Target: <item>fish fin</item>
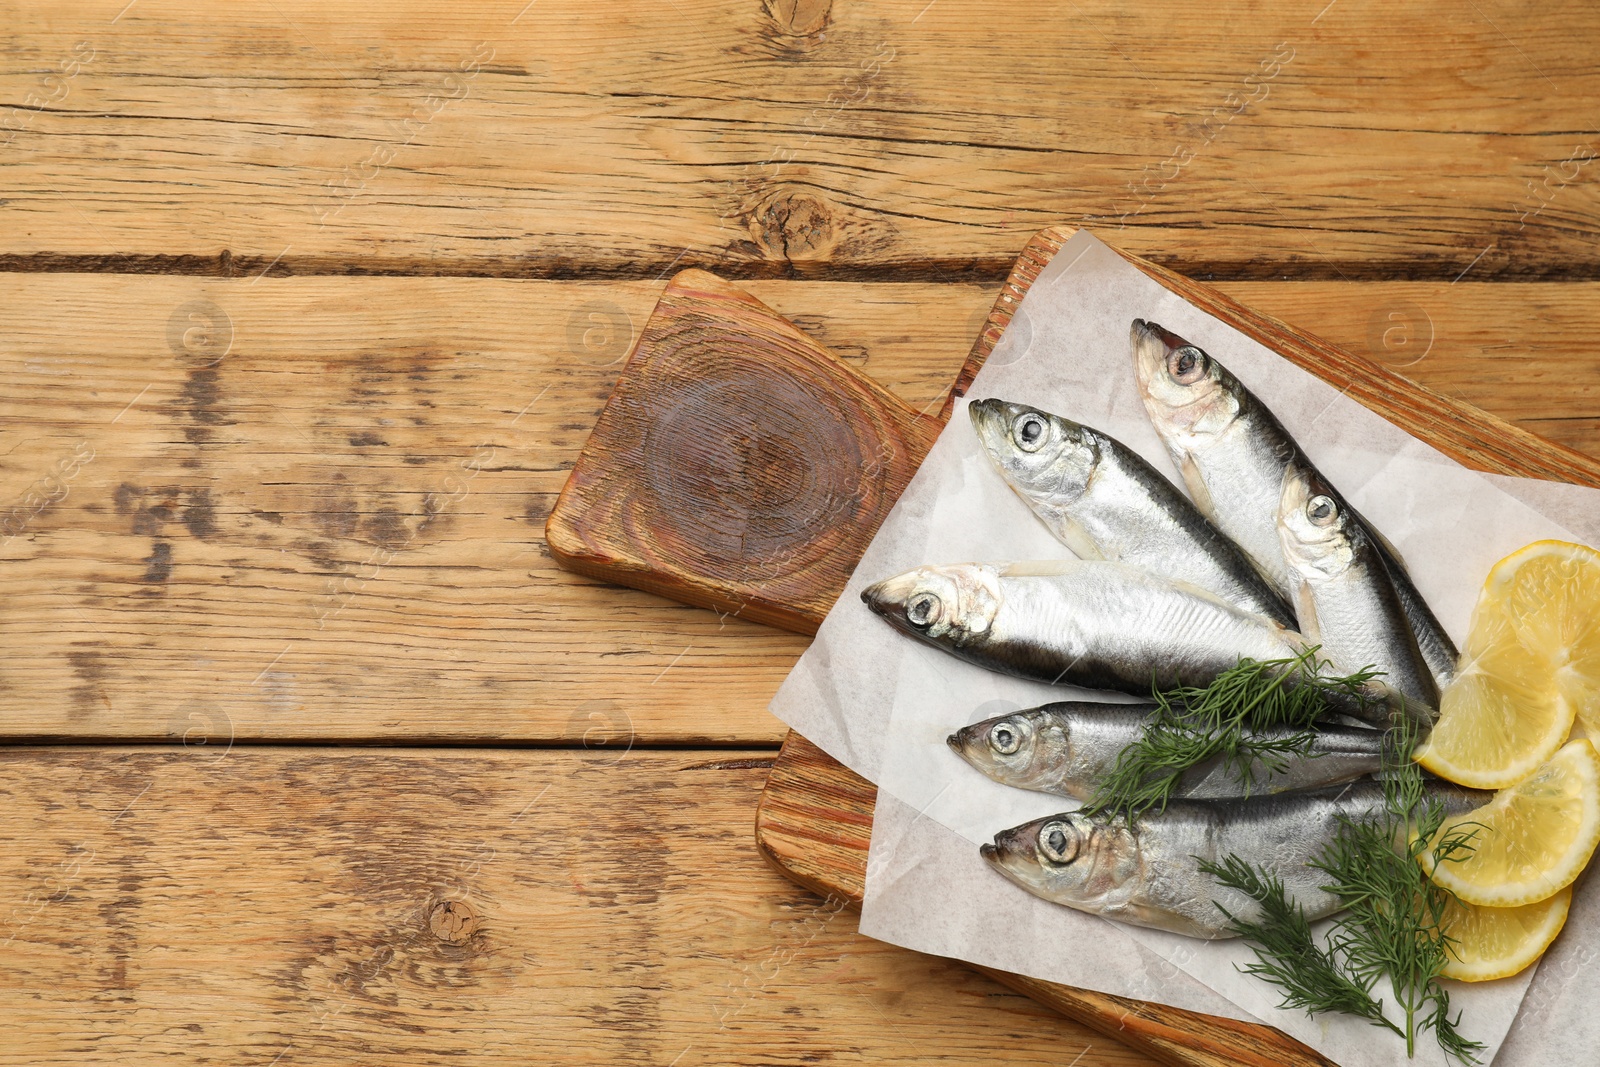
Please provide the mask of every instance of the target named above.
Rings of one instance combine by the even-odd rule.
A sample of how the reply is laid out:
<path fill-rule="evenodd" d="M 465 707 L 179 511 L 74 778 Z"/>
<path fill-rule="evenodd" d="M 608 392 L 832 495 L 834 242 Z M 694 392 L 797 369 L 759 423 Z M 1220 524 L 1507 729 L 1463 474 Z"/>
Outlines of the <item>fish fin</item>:
<path fill-rule="evenodd" d="M 1308 582 L 1302 581 L 1292 581 L 1293 608 L 1299 630 L 1312 644 L 1321 643 L 1321 630 L 1315 608 L 1315 601 Z"/>
<path fill-rule="evenodd" d="M 1055 531 L 1059 540 L 1082 560 L 1104 560 L 1108 558 L 1099 548 L 1085 529 L 1077 522 L 1062 515 Z"/>
<path fill-rule="evenodd" d="M 1077 559 L 1060 559 L 1037 561 L 1019 561 L 997 564 L 998 574 L 1003 577 L 1046 577 L 1070 573 L 1080 567 L 1084 561 Z"/>
<path fill-rule="evenodd" d="M 1197 509 L 1209 519 L 1215 515 L 1214 503 L 1197 464 L 1191 453 L 1184 453 L 1179 461 L 1179 469 L 1183 480 Z"/>
<path fill-rule="evenodd" d="M 1388 571 L 1400 605 L 1421 657 L 1438 688 L 1442 690 L 1454 677 L 1459 668 L 1460 652 L 1408 574 L 1403 561 L 1388 540 L 1363 518 L 1361 523 L 1372 536 L 1382 565 Z"/>

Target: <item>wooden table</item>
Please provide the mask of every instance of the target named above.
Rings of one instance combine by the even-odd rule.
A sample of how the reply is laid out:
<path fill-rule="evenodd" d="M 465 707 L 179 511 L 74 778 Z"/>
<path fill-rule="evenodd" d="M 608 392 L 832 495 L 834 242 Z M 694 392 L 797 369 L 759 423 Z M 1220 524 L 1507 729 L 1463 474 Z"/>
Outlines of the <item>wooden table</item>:
<path fill-rule="evenodd" d="M 1183 5 L 668 0 L 667 4 L 246 2 L 227 6 L 107 0 L 0 8 L 8 39 L 0 74 L 0 613 L 0 858 L 0 1063 L 207 1061 L 235 1063 L 960 1063 L 1121 1064 L 1142 1058 L 962 968 L 859 938 L 852 918 L 768 871 L 751 840 L 755 798 L 784 729 L 764 709 L 805 639 L 569 575 L 548 559 L 542 523 L 668 271 L 695 264 L 733 278 L 917 406 L 942 397 L 1017 250 L 1043 224 L 1070 222 L 1566 444 L 1600 456 L 1600 131 L 1600 23 L 1587 3 Z"/>

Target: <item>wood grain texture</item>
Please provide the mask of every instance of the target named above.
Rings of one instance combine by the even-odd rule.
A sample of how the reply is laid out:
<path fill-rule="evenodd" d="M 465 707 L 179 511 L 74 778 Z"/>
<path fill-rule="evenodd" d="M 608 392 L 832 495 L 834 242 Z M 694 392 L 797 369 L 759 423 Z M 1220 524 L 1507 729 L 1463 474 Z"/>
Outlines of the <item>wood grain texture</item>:
<path fill-rule="evenodd" d="M 0 349 L 0 730 L 12 737 L 253 740 L 528 741 L 778 744 L 784 729 L 763 708 L 804 647 L 804 639 L 577 576 L 550 560 L 540 531 L 662 287 L 658 284 L 354 278 L 238 279 L 0 275 L 7 324 Z M 1600 456 L 1600 284 L 1236 283 L 1226 292 L 1351 349 L 1409 364 L 1414 357 L 1368 336 L 1393 311 L 1425 314 L 1432 348 L 1403 373 Z M 936 410 L 998 293 L 983 285 L 769 282 L 740 285 L 916 410 Z M 226 315 L 232 347 L 213 367 L 206 315 L 180 309 L 208 300 Z M 460 466 L 485 445 L 497 451 L 476 475 Z M 166 544 L 167 578 L 146 581 Z M 426 524 L 428 495 L 450 503 Z"/>
<path fill-rule="evenodd" d="M 777 744 L 782 730 L 763 708 L 804 644 L 792 636 L 580 578 L 553 565 L 541 536 L 547 514 L 659 289 L 653 286 L 424 279 L 272 279 L 198 284 L 185 278 L 0 276 L 8 323 L 0 360 L 0 563 L 6 593 L 0 600 L 0 729 L 11 736 L 92 738 L 484 740 Z M 947 390 L 986 294 L 962 286 L 937 309 L 919 308 L 927 289 L 833 287 L 815 295 L 787 284 L 778 293 L 789 312 L 857 339 L 851 358 L 914 398 Z"/>
<path fill-rule="evenodd" d="M 746 864 L 757 766 L 689 772 L 691 758 L 620 750 L 638 744 L 769 744 L 782 730 L 762 709 L 805 641 L 557 569 L 539 530 L 668 273 L 684 267 L 830 283 L 754 282 L 750 292 L 920 412 L 944 394 L 1018 249 L 1040 225 L 1084 219 L 1128 247 L 1188 273 L 1274 280 L 1230 294 L 1357 351 L 1366 339 L 1399 364 L 1389 312 L 1423 309 L 1436 344 L 1406 375 L 1600 456 L 1593 284 L 1473 286 L 1475 278 L 1600 278 L 1593 165 L 1596 21 L 1580 1 L 1399 7 L 1358 0 L 1286 11 L 1240 0 L 1205 7 L 794 0 L 392 2 L 80 0 L 42 5 L 0 1 L 0 272 L 113 272 L 110 276 L 0 277 L 0 736 L 171 740 L 173 751 L 0 751 L 6 864 L 0 866 L 1 1062 L 437 1062 L 448 1060 L 658 1063 L 1147 1062 L 957 967 L 854 937 L 848 917 Z M 248 750 L 243 741 L 581 743 L 589 753 Z M 471 276 L 637 280 L 581 285 L 467 280 Z"/>
<path fill-rule="evenodd" d="M 1060 1066 L 1079 1054 L 1098 1067 L 1134 1067 L 1149 1061 L 957 965 L 860 938 L 851 913 L 783 881 L 758 858 L 748 824 L 771 753 L 678 754 L 439 750 L 236 749 L 217 758 L 175 749 L 0 749 L 0 789 L 8 808 L 0 836 L 0 1015 L 8 1023 L 0 1063 L 26 1065 L 105 1063 L 413 1064 L 417 1063 L 654 1065 L 980 1062 L 1001 1044 L 1010 1063 Z"/>
<path fill-rule="evenodd" d="M 1600 350 L 1593 327 L 1580 324 L 1600 309 L 1600 290 L 1590 293 L 1560 285 L 1479 285 L 1460 283 L 1325 284 L 1236 283 L 1217 286 L 1242 303 L 1384 365 L 1440 393 L 1475 406 L 1545 438 L 1600 458 Z"/>
<path fill-rule="evenodd" d="M 1461 462 L 1486 470 L 1600 485 L 1600 461 L 1549 442 L 1462 403 L 1434 394 L 1370 359 L 1355 356 L 1242 305 L 1209 286 L 1183 278 L 1125 253 L 1134 265 L 1193 302 L 1311 372 L 1343 387 L 1346 393 Z M 769 779 L 757 821 L 757 839 L 770 862 L 805 886 L 860 899 L 864 886 L 874 793 L 870 784 L 791 732 Z M 1142 1004 L 1066 986 L 997 974 L 1000 979 L 1078 1020 L 1119 1037 L 1161 1061 L 1183 1067 L 1220 1067 L 1232 1063 L 1325 1065 L 1328 1061 L 1287 1035 L 1267 1027 L 1240 1024 L 1150 1003 Z M 957 395 L 965 392 L 1035 279 L 1073 231 L 1055 228 L 1036 235 L 1019 258 L 959 375 L 943 413 L 946 418 Z"/>
<path fill-rule="evenodd" d="M 1266 7 L 1251 1 L 1141 7 L 1091 0 L 1066 8 L 976 0 L 881 2 L 706 0 L 596 5 L 580 0 L 359 3 L 255 0 L 220 6 L 157 0 L 71 3 L 0 5 L 11 40 L 0 61 L 0 264 L 15 269 L 98 269 L 204 273 L 409 273 L 655 277 L 675 262 L 732 275 L 1001 279 L 1029 233 L 1061 219 L 1120 229 L 1120 245 L 1188 273 L 1260 278 L 1456 277 L 1600 277 L 1597 121 L 1588 103 L 1600 95 L 1600 22 L 1587 2 L 1396 5 L 1363 0 Z"/>
<path fill-rule="evenodd" d="M 799 631 L 830 608 L 852 569 L 936 438 L 943 420 L 918 414 L 872 379 L 836 359 L 803 332 L 750 295 L 707 272 L 692 269 L 678 273 L 659 300 L 546 524 L 546 540 L 555 559 L 571 569 L 754 621 Z"/>

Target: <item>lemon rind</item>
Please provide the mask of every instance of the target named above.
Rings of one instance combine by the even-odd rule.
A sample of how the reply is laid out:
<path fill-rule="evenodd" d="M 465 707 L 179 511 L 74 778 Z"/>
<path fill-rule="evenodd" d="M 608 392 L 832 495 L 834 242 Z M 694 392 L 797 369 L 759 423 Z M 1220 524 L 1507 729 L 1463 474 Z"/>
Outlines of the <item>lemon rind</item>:
<path fill-rule="evenodd" d="M 1470 983 L 1496 980 L 1516 975 L 1538 960 L 1563 929 L 1570 911 L 1572 891 L 1569 885 L 1545 900 L 1558 900 L 1558 906 L 1551 907 L 1543 925 L 1538 931 L 1537 946 L 1532 952 L 1527 951 L 1528 945 L 1534 944 L 1534 938 L 1524 942 L 1517 953 L 1494 960 L 1477 961 L 1468 965 L 1453 956 L 1448 957 L 1440 972 L 1442 977 Z"/>

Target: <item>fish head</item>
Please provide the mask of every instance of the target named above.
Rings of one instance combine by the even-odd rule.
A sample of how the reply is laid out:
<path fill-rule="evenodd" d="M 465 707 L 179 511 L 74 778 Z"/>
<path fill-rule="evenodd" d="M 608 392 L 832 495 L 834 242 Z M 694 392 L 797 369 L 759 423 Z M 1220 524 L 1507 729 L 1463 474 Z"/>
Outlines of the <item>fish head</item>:
<path fill-rule="evenodd" d="M 1151 416 L 1164 436 L 1174 434 L 1192 437 L 1216 436 L 1228 427 L 1240 411 L 1240 399 L 1232 376 L 1202 349 L 1155 323 L 1135 318 L 1130 331 L 1138 389 Z"/>
<path fill-rule="evenodd" d="M 1278 519 L 1278 529 L 1286 561 L 1297 574 L 1310 579 L 1321 580 L 1334 578 L 1347 571 L 1354 561 L 1364 532 L 1354 514 L 1317 472 L 1301 464 L 1292 464 L 1285 470 Z"/>
<path fill-rule="evenodd" d="M 988 776 L 1020 785 L 1057 777 L 1057 768 L 1071 761 L 1071 738 L 1065 723 L 1053 721 L 1042 709 L 1031 709 L 988 719 L 967 726 L 950 735 L 947 742 L 954 751 L 974 767 Z"/>
<path fill-rule="evenodd" d="M 976 431 L 993 462 L 1016 487 L 1038 497 L 1063 496 L 1074 499 L 1085 490 L 1099 460 L 1099 448 L 1092 432 L 1074 421 L 1026 405 L 995 399 L 984 399 L 970 404 L 968 411 Z"/>
<path fill-rule="evenodd" d="M 962 564 L 945 566 L 924 566 L 873 584 L 862 591 L 861 598 L 871 610 L 905 633 L 936 643 L 961 646 L 980 639 L 989 632 L 1001 605 L 999 578 L 995 568 L 979 564 Z"/>
<path fill-rule="evenodd" d="M 1142 865 L 1136 835 L 1126 824 L 1103 816 L 1092 816 L 1076 811 L 1030 822 L 997 834 L 993 843 L 980 846 L 981 855 L 1004 876 L 1034 893 L 1066 905 L 1092 911 L 1107 911 L 1136 887 Z"/>

